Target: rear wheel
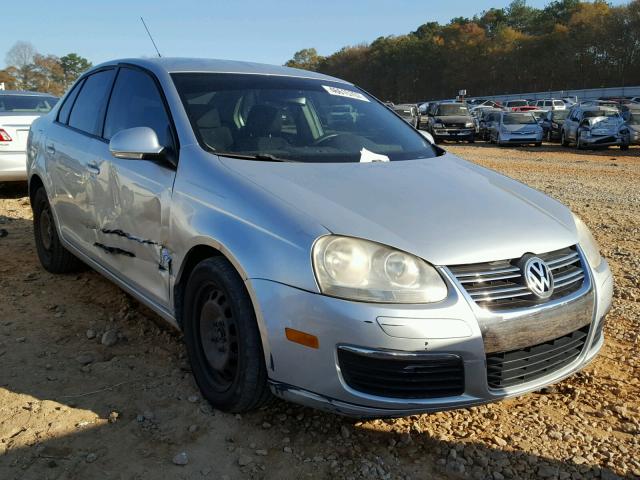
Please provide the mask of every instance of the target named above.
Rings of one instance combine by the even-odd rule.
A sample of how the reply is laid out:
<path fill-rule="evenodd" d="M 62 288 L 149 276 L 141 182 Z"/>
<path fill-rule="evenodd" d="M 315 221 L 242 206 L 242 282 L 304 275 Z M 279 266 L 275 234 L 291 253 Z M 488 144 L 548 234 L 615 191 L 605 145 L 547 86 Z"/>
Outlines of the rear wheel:
<path fill-rule="evenodd" d="M 63 246 L 58 235 L 53 214 L 44 187 L 40 187 L 33 197 L 33 214 L 34 236 L 38 257 L 43 267 L 48 271 L 56 274 L 67 273 L 83 269 L 86 266 Z"/>
<path fill-rule="evenodd" d="M 195 267 L 187 283 L 184 301 L 184 333 L 187 350 L 195 379 L 204 396 L 214 407 L 227 412 L 245 412 L 259 407 L 271 398 L 261 340 L 252 304 L 242 280 L 230 263 L 222 257 L 215 257 L 203 261 Z"/>

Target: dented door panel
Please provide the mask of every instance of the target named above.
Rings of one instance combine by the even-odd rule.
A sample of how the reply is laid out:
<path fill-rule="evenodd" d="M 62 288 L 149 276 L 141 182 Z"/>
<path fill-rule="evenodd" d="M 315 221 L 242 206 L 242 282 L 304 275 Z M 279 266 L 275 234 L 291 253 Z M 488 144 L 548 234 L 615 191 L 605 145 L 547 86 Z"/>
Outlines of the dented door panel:
<path fill-rule="evenodd" d="M 161 305 L 167 307 L 170 266 L 168 245 L 168 231 L 171 196 L 176 171 L 160 163 L 146 160 L 118 159 L 111 156 L 106 142 L 99 142 L 96 153 L 99 171 L 96 177 L 94 213 L 94 228 L 96 241 L 92 247 L 94 254 L 104 266 Z"/>

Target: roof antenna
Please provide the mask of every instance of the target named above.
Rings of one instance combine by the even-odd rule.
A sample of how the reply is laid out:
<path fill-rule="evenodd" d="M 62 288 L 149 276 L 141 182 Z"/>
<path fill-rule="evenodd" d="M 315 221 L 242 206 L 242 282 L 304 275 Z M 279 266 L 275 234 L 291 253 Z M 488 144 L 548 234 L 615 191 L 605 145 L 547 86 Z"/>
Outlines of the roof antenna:
<path fill-rule="evenodd" d="M 141 15 L 140 19 L 156 51 L 159 58 L 161 58 L 161 55 L 151 34 L 142 16 Z"/>

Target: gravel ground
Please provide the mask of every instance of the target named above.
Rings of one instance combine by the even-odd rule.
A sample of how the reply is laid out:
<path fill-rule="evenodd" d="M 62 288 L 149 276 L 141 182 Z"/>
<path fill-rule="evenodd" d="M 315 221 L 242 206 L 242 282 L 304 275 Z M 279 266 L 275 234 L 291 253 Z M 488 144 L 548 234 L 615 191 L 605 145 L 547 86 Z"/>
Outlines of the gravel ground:
<path fill-rule="evenodd" d="M 640 335 L 640 149 L 576 152 L 557 147 L 502 149 L 480 145 L 446 146 L 454 153 L 518 179 L 559 199 L 578 213 L 593 230 L 615 274 L 615 300 L 605 331 L 607 342 L 598 358 L 581 373 L 542 391 L 482 407 L 389 420 L 356 421 L 281 402 L 242 417 L 214 411 L 198 396 L 179 336 L 160 325 L 154 315 L 94 272 L 55 277 L 40 269 L 33 246 L 30 209 L 23 186 L 0 185 L 0 447 L 0 479 L 129 479 L 318 478 L 375 479 L 416 478 L 474 479 L 531 478 L 570 479 L 597 478 L 640 478 L 640 362 L 637 351 Z"/>

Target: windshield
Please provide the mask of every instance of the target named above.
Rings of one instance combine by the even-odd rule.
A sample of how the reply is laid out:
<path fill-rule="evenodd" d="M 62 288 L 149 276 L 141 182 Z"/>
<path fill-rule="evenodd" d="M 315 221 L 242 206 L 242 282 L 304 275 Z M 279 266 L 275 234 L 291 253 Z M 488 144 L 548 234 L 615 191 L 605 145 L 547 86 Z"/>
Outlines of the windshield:
<path fill-rule="evenodd" d="M 556 110 L 558 111 L 553 111 L 552 116 L 553 120 L 565 120 L 570 112 L 567 110 Z"/>
<path fill-rule="evenodd" d="M 615 118 L 619 117 L 619 115 L 617 111 L 611 110 L 595 110 L 593 111 L 585 111 L 584 114 L 584 118 L 605 117 L 610 117 Z"/>
<path fill-rule="evenodd" d="M 532 114 L 526 113 L 520 114 L 512 113 L 508 113 L 503 116 L 503 124 L 508 125 L 519 125 L 532 124 L 536 124 L 536 121 Z"/>
<path fill-rule="evenodd" d="M 515 107 L 528 106 L 528 102 L 525 100 L 517 100 L 515 101 L 511 101 L 507 102 L 507 106 L 510 107 Z"/>
<path fill-rule="evenodd" d="M 465 116 L 469 114 L 467 107 L 463 105 L 453 104 L 442 104 L 437 107 L 436 116 Z"/>
<path fill-rule="evenodd" d="M 433 157 L 437 154 L 429 142 L 385 106 L 352 85 L 329 81 L 289 77 L 246 74 L 204 73 L 174 73 L 172 77 L 179 93 L 193 129 L 202 147 L 216 153 L 307 162 L 345 162 L 403 160 Z"/>
<path fill-rule="evenodd" d="M 18 95 L 4 94 L 0 96 L 0 113 L 6 112 L 17 113 L 46 113 L 50 111 L 57 102 L 58 98 L 50 96 L 24 95 Z"/>

